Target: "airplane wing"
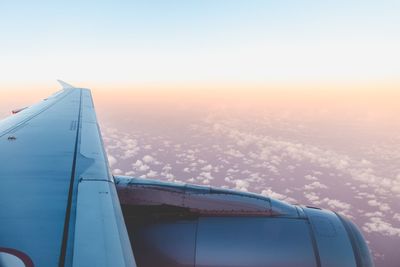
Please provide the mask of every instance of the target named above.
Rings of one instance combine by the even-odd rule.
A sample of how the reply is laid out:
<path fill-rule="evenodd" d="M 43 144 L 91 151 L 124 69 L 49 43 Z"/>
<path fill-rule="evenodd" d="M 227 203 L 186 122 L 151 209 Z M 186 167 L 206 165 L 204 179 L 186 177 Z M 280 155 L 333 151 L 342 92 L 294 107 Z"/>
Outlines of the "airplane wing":
<path fill-rule="evenodd" d="M 1 121 L 0 128 L 0 266 L 8 266 L 3 263 L 23 261 L 26 266 L 113 266 L 135 266 L 134 260 L 117 195 L 104 150 L 90 91 L 61 82 L 63 89 L 50 97 Z"/>
<path fill-rule="evenodd" d="M 317 208 L 289 204 L 260 195 L 210 187 L 117 176 L 111 175 L 106 157 L 90 91 L 60 82 L 64 89 L 37 104 L 27 108 L 14 110 L 14 115 L 0 122 L 0 267 L 99 267 L 103 266 L 118 267 L 136 266 L 143 267 L 210 267 L 223 266 L 246 267 L 374 267 L 367 244 L 356 226 L 344 217 L 334 212 Z"/>

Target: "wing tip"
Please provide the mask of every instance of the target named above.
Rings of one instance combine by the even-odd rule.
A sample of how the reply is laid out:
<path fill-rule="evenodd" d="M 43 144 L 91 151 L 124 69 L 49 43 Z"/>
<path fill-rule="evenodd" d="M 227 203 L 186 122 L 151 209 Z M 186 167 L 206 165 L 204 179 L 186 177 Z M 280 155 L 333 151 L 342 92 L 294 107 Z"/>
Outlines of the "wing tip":
<path fill-rule="evenodd" d="M 59 80 L 57 80 L 64 90 L 65 89 L 73 89 L 77 88 L 63 81 L 58 79 Z"/>

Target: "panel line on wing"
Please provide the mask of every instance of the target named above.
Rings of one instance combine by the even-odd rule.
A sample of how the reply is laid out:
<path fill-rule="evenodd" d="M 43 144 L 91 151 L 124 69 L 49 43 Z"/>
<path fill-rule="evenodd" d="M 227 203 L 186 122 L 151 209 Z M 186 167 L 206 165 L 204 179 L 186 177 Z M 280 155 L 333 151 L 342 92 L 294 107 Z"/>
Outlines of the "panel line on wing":
<path fill-rule="evenodd" d="M 59 262 L 59 267 L 64 267 L 65 263 L 65 260 L 67 252 L 67 248 L 69 228 L 71 212 L 72 202 L 73 191 L 76 172 L 76 162 L 78 150 L 79 137 L 80 131 L 81 120 L 82 100 L 82 90 L 80 90 L 79 106 L 78 119 L 76 130 L 76 136 L 75 141 L 73 161 L 72 165 L 70 183 L 68 195 L 68 199 L 67 203 L 65 220 L 64 224 L 63 237 L 61 247 Z"/>

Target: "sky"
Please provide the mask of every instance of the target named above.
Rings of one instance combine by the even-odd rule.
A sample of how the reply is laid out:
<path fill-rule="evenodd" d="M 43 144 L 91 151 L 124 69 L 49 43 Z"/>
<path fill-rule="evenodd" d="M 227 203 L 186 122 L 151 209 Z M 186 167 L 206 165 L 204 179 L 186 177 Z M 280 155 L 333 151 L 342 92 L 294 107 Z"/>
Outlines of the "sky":
<path fill-rule="evenodd" d="M 332 209 L 347 215 L 356 222 L 370 243 L 377 267 L 397 267 L 400 260 L 396 246 L 400 239 L 400 148 L 400 104 L 400 1 L 388 0 L 373 1 L 243 0 L 211 0 L 73 1 L 0 1 L 0 119 L 10 115 L 10 110 L 28 106 L 61 89 L 55 79 L 61 79 L 76 86 L 91 89 L 113 173 L 173 181 L 177 180 L 250 191 L 300 203 Z M 148 156 L 154 157 L 154 162 L 146 163 Z"/>
<path fill-rule="evenodd" d="M 259 1 L 255 0 L 245 1 L 230 0 L 172 1 L 151 0 L 140 1 L 0 1 L 0 89 L 30 86 L 50 86 L 57 79 L 63 79 L 72 83 L 90 86 L 110 86 L 127 87 L 138 84 L 173 85 L 240 85 L 244 87 L 273 85 L 306 86 L 313 84 L 324 85 L 335 84 L 346 87 L 356 84 L 382 84 L 398 85 L 400 81 L 400 15 L 400 3 L 396 1 Z"/>

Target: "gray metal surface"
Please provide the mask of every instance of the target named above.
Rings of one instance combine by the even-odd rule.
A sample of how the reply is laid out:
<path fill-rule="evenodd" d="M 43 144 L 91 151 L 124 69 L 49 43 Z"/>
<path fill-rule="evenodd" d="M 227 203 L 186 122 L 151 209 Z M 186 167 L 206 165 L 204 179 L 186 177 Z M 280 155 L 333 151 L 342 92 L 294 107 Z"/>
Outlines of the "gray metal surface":
<path fill-rule="evenodd" d="M 195 266 L 204 267 L 222 266 L 241 267 L 245 266 L 260 267 L 317 267 L 317 263 L 315 257 L 306 220 L 288 218 L 248 217 L 236 217 L 232 218 L 228 217 L 205 217 L 199 219 L 198 223 L 196 249 Z"/>
<path fill-rule="evenodd" d="M 211 267 L 217 266 L 258 267 L 264 266 L 283 267 L 295 266 L 300 267 L 373 267 L 367 244 L 355 225 L 331 211 L 289 204 L 256 194 L 181 183 L 173 183 L 115 175 L 115 181 L 135 256 L 139 265 L 148 267 L 163 266 L 177 267 L 188 266 Z"/>
<path fill-rule="evenodd" d="M 134 260 L 115 189 L 109 172 L 90 92 L 86 89 L 75 88 L 64 83 L 64 89 L 50 97 L 0 122 L 0 250 L 14 250 L 29 257 L 36 267 L 67 266 L 111 266 L 109 261 L 114 261 L 112 266 L 135 266 Z M 89 208 L 97 217 L 88 219 L 85 212 Z M 90 251 L 83 249 L 82 244 L 93 243 Z M 108 261 L 94 263 L 100 255 Z M 86 184 L 85 180 L 97 181 Z M 102 206 L 95 200 L 101 199 Z M 108 192 L 106 198 L 101 194 Z M 91 232 L 84 231 L 90 228 Z"/>
<path fill-rule="evenodd" d="M 280 201 L 259 195 L 250 193 L 189 184 L 181 183 L 170 183 L 161 181 L 120 176 L 114 176 L 121 204 L 126 205 L 146 205 L 150 206 L 161 205 L 169 205 L 177 207 L 187 208 L 191 211 L 203 215 L 231 215 L 276 216 L 299 217 L 298 210 L 293 206 Z"/>
<path fill-rule="evenodd" d="M 336 214 L 330 211 L 311 208 L 306 208 L 305 206 L 304 210 L 308 217 L 312 227 L 320 257 L 321 266 L 326 267 L 335 267 L 339 266 L 354 267 L 360 267 L 364 265 L 357 265 L 355 255 L 348 235 L 342 223 Z"/>
<path fill-rule="evenodd" d="M 77 207 L 74 245 L 73 266 L 133 266 L 133 261 L 128 265 L 126 264 L 128 259 L 125 258 L 125 253 L 131 248 L 120 240 L 119 225 L 118 218 L 114 209 L 113 202 L 116 195 L 114 184 L 102 181 L 84 180 L 79 183 L 78 188 Z"/>

